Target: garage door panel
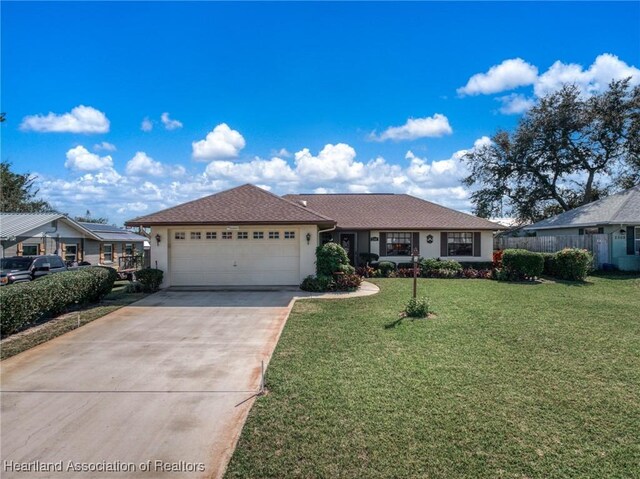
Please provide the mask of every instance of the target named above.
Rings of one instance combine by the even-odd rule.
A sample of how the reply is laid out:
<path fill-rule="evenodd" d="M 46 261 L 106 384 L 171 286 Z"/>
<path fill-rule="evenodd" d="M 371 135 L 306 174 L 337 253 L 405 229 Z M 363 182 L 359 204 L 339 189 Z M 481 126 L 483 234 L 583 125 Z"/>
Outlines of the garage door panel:
<path fill-rule="evenodd" d="M 299 272 L 300 264 L 299 243 L 298 239 L 284 239 L 281 232 L 281 239 L 275 240 L 261 239 L 252 239 L 249 232 L 250 239 L 237 239 L 235 231 L 232 240 L 222 240 L 222 232 L 218 230 L 217 240 L 206 240 L 203 231 L 201 240 L 191 240 L 188 233 L 186 240 L 171 240 L 170 251 L 171 284 L 176 286 L 217 285 L 291 285 L 299 283 Z"/>

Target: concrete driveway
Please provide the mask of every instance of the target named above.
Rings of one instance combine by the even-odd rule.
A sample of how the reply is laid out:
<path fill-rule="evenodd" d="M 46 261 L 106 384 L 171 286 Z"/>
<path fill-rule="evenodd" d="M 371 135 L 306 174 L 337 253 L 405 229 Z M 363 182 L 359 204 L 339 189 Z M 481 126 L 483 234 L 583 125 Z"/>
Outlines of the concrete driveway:
<path fill-rule="evenodd" d="M 218 477 L 228 460 L 245 418 L 253 402 L 249 398 L 259 389 L 261 360 L 268 361 L 287 317 L 295 292 L 271 291 L 267 292 L 161 292 L 108 315 L 81 328 L 1 363 L 2 383 L 0 476 L 6 478 L 65 477 Z"/>

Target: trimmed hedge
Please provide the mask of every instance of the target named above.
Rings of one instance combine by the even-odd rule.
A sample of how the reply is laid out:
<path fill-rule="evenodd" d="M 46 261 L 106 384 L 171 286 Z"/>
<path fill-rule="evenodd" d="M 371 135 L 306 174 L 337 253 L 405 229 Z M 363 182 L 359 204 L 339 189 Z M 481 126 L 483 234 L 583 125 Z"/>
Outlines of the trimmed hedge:
<path fill-rule="evenodd" d="M 537 253 L 522 249 L 505 249 L 503 254 L 502 261 L 504 271 L 509 280 L 515 280 L 532 279 L 541 275 L 544 268 L 544 259 L 541 253 Z"/>
<path fill-rule="evenodd" d="M 56 315 L 63 312 L 68 308 L 76 304 L 83 304 L 97 301 L 110 292 L 117 277 L 116 271 L 112 268 L 98 267 L 92 267 L 87 269 L 51 274 L 34 281 L 7 286 L 0 288 L 0 335 L 5 336 L 21 329 L 43 317 Z"/>
<path fill-rule="evenodd" d="M 575 248 L 567 248 L 555 253 L 553 261 L 553 276 L 565 280 L 580 281 L 584 281 L 592 268 L 593 260 L 593 256 L 588 250 Z"/>
<path fill-rule="evenodd" d="M 354 269 L 349 263 L 349 259 L 347 253 L 343 247 L 333 242 L 330 242 L 316 248 L 316 272 L 317 276 L 327 276 L 331 277 L 333 273 L 340 272 L 350 274 L 354 273 Z"/>
<path fill-rule="evenodd" d="M 463 269 L 462 265 L 458 262 L 454 260 L 444 260 L 438 259 L 426 258 L 421 260 L 419 264 L 422 277 L 433 278 L 450 278 L 458 276 Z"/>
<path fill-rule="evenodd" d="M 311 292 L 351 291 L 355 290 L 362 284 L 362 278 L 355 274 L 346 273 L 348 274 L 336 274 L 332 276 L 307 276 L 300 285 L 300 289 Z"/>
<path fill-rule="evenodd" d="M 556 257 L 556 253 L 541 253 L 543 257 L 544 261 L 543 274 L 547 276 L 556 276 L 556 267 L 555 263 Z"/>
<path fill-rule="evenodd" d="M 377 272 L 377 276 L 387 277 L 396 270 L 396 263 L 391 261 L 382 261 L 378 263 L 372 263 L 371 266 L 375 268 Z"/>
<path fill-rule="evenodd" d="M 146 268 L 141 270 L 140 270 L 135 273 L 136 279 L 141 285 L 144 292 L 154 292 L 158 290 L 162 282 L 163 278 L 163 271 L 158 269 L 150 268 Z"/>

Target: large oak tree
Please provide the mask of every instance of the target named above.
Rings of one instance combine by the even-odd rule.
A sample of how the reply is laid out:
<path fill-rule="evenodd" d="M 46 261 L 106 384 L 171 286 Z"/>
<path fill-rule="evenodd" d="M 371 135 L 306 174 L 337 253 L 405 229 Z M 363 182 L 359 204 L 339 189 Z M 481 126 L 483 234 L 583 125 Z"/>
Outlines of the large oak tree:
<path fill-rule="evenodd" d="M 513 132 L 499 130 L 493 135 L 491 143 L 467 153 L 464 158 L 470 173 L 463 183 L 474 188 L 471 198 L 477 215 L 484 217 L 499 216 L 511 216 L 522 222 L 533 222 L 593 201 L 613 192 L 640 184 L 640 86 L 631 87 L 629 79 L 612 82 L 604 92 L 586 96 L 576 85 L 566 85 L 562 89 L 543 98 L 523 116 Z"/>

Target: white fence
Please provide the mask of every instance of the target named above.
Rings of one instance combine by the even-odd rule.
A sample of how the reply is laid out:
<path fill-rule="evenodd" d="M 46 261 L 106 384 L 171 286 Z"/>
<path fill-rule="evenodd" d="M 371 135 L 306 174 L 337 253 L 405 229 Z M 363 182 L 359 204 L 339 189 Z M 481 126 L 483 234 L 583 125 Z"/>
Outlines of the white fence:
<path fill-rule="evenodd" d="M 565 248 L 579 248 L 588 250 L 594 255 L 594 261 L 599 269 L 605 263 L 610 263 L 609 247 L 610 239 L 610 235 L 606 234 L 589 234 L 585 235 L 571 235 L 549 236 L 525 237 L 496 237 L 494 240 L 494 249 L 518 248 L 536 252 L 547 252 L 551 253 L 559 251 Z"/>

